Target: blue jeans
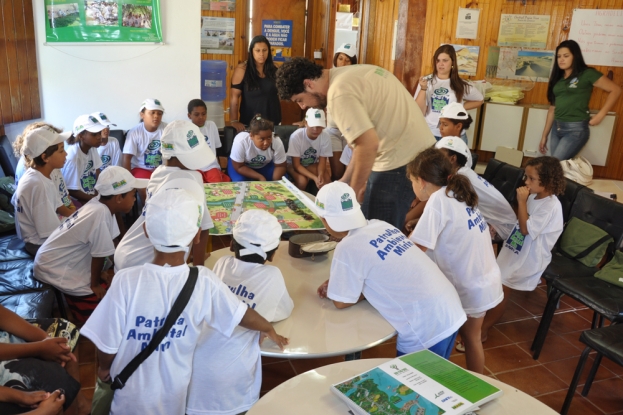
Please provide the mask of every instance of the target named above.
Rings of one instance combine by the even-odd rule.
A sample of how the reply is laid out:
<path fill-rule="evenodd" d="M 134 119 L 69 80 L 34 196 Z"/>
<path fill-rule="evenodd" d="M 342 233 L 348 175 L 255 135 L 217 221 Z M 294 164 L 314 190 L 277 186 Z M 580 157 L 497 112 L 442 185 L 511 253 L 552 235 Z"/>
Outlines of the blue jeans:
<path fill-rule="evenodd" d="M 232 181 L 232 182 L 249 181 L 255 181 L 257 180 L 243 176 L 237 172 L 233 166 L 231 159 L 228 159 L 228 165 L 227 172 Z M 273 181 L 274 163 L 272 160 L 270 163 L 263 167 L 259 169 L 253 169 L 257 172 L 266 178 L 267 181 Z"/>
<path fill-rule="evenodd" d="M 455 341 L 458 333 L 458 330 L 451 335 L 429 348 L 427 349 L 432 352 L 448 360 L 453 350 Z M 397 357 L 399 357 L 406 354 L 406 353 L 397 350 Z"/>
<path fill-rule="evenodd" d="M 381 172 L 371 172 L 367 182 L 362 211 L 367 220 L 375 219 L 382 220 L 391 224 L 400 230 L 403 227 L 406 214 L 409 210 L 411 204 L 415 197 L 410 180 L 406 177 L 406 165 L 393 170 Z"/>
<path fill-rule="evenodd" d="M 555 120 L 550 133 L 549 148 L 551 155 L 561 160 L 567 160 L 576 156 L 581 150 L 587 142 L 590 134 L 588 120 L 576 122 L 565 122 Z"/>

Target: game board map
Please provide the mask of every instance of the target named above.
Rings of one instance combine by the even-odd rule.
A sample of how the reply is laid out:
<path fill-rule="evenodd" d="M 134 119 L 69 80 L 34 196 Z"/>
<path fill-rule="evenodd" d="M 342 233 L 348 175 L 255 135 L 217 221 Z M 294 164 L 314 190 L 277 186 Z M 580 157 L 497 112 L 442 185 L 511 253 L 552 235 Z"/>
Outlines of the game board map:
<path fill-rule="evenodd" d="M 313 230 L 324 229 L 322 222 L 313 211 L 313 205 L 309 199 L 297 189 L 293 190 L 290 182 L 283 181 L 265 182 L 249 182 L 209 183 L 204 185 L 207 205 L 215 227 L 210 230 L 211 235 L 224 235 L 231 234 L 235 223 L 240 215 L 245 211 L 251 209 L 263 209 L 274 215 L 278 220 L 284 231 L 303 230 Z"/>
<path fill-rule="evenodd" d="M 427 350 L 397 358 L 345 381 L 331 386 L 330 390 L 343 400 L 354 414 L 365 415 L 458 415 L 465 414 L 478 408 L 478 406 L 502 395 L 502 391 L 454 364 Z"/>

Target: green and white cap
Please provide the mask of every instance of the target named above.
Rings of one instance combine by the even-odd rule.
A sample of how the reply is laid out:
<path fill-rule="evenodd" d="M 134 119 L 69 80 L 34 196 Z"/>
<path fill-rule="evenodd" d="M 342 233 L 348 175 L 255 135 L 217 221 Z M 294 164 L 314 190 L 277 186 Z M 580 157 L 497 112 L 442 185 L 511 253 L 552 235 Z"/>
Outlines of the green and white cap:
<path fill-rule="evenodd" d="M 153 110 L 158 110 L 164 112 L 164 108 L 161 103 L 158 99 L 157 99 L 148 98 L 143 101 L 139 110 L 140 113 L 144 110 L 142 109 Z"/>
<path fill-rule="evenodd" d="M 309 127 L 321 127 L 326 128 L 326 118 L 324 110 L 319 109 L 311 108 L 306 111 L 305 121 Z"/>
<path fill-rule="evenodd" d="M 365 226 L 367 222 L 362 212 L 354 191 L 350 186 L 342 182 L 333 182 L 322 187 L 318 193 L 315 202 L 316 212 L 320 217 L 324 218 L 332 229 L 336 231 L 347 231 Z"/>
<path fill-rule="evenodd" d="M 435 148 L 440 149 L 445 148 L 456 152 L 465 156 L 467 160 L 466 167 L 472 167 L 472 159 L 471 152 L 468 147 L 465 143 L 460 137 L 452 136 L 447 136 L 438 141 L 435 145 Z"/>
<path fill-rule="evenodd" d="M 233 228 L 233 236 L 236 241 L 245 248 L 240 251 L 241 256 L 256 254 L 266 259 L 266 253 L 278 247 L 280 242 L 280 238 L 282 233 L 282 228 L 276 217 L 265 211 L 257 209 L 248 210 L 241 214 Z"/>
<path fill-rule="evenodd" d="M 127 169 L 117 166 L 110 166 L 103 171 L 102 171 L 97 180 L 95 188 L 101 196 L 108 196 L 122 194 L 126 193 L 138 188 L 139 189 L 146 188 L 148 183 L 148 179 L 136 179 Z"/>
<path fill-rule="evenodd" d="M 44 153 L 47 149 L 53 145 L 56 145 L 66 140 L 71 134 L 71 132 L 66 132 L 59 134 L 51 128 L 47 126 L 43 126 L 27 132 L 22 145 L 21 153 L 34 159 Z"/>
<path fill-rule="evenodd" d="M 108 127 L 102 123 L 94 116 L 89 114 L 85 114 L 78 117 L 74 122 L 73 129 L 72 131 L 75 136 L 86 130 L 92 133 L 96 133 L 101 131 Z"/>
<path fill-rule="evenodd" d="M 207 166 L 213 162 L 216 158 L 206 141 L 204 136 L 196 125 L 188 120 L 177 120 L 168 124 L 164 130 L 161 139 L 161 151 L 163 159 L 167 160 L 172 157 L 176 157 L 187 168 L 191 170 L 197 170 Z"/>
<path fill-rule="evenodd" d="M 348 43 L 342 43 L 336 51 L 336 53 L 343 53 L 352 58 L 356 55 L 356 50 L 355 45 Z"/>
<path fill-rule="evenodd" d="M 116 124 L 112 123 L 104 113 L 100 112 L 94 112 L 96 113 L 92 113 L 91 115 L 97 118 L 100 123 L 108 127 L 112 126 L 116 126 Z"/>

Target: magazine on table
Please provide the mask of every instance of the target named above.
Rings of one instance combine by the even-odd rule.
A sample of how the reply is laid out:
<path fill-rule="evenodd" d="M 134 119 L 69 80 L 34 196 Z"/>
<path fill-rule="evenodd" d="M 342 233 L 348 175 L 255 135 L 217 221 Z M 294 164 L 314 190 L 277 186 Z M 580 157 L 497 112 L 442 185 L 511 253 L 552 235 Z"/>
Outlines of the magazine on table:
<path fill-rule="evenodd" d="M 461 415 L 476 410 L 481 405 L 502 395 L 503 391 L 453 363 L 427 350 L 423 350 L 394 359 L 349 379 L 331 386 L 330 390 L 346 403 L 354 415 L 382 414 L 403 415 L 428 415 L 432 414 Z"/>

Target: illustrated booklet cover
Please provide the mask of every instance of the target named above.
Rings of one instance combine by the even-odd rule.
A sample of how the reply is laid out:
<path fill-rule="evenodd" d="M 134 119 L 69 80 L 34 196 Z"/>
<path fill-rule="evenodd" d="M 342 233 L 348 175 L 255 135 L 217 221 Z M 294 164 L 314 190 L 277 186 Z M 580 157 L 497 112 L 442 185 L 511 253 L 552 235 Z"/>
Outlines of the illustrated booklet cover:
<path fill-rule="evenodd" d="M 215 226 L 210 230 L 210 234 L 217 235 L 227 235 L 232 233 L 233 227 L 239 217 L 244 211 L 252 209 L 263 209 L 275 216 L 281 224 L 283 231 L 324 229 L 322 222 L 314 212 L 313 202 L 295 186 L 285 178 L 280 181 L 228 182 L 224 183 L 209 183 L 204 185 L 208 209 Z"/>
<path fill-rule="evenodd" d="M 379 415 L 460 415 L 475 410 L 481 405 L 502 395 L 502 391 L 460 367 L 427 350 L 423 350 L 394 359 L 345 381 L 331 386 L 331 391 L 341 398 L 355 414 L 366 415 L 370 414 Z"/>

